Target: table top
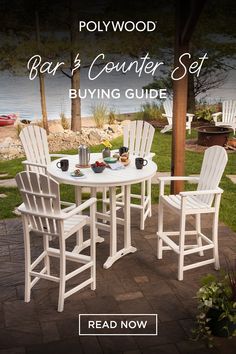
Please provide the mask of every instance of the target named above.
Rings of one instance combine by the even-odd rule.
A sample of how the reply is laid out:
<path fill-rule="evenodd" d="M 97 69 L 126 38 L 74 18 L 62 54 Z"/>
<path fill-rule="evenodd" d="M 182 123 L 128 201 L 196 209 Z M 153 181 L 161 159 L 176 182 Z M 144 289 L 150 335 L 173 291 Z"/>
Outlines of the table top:
<path fill-rule="evenodd" d="M 57 180 L 62 183 L 69 184 L 77 186 L 92 187 L 99 187 L 101 186 L 106 187 L 119 186 L 131 184 L 138 183 L 153 177 L 157 170 L 157 165 L 152 161 L 148 159 L 148 164 L 138 171 L 135 166 L 135 156 L 131 157 L 131 163 L 123 169 L 117 170 L 112 170 L 107 168 L 101 173 L 94 173 L 90 167 L 81 169 L 84 174 L 84 176 L 80 178 L 71 176 L 70 173 L 74 171 L 76 167 L 75 166 L 78 162 L 78 155 L 70 155 L 63 158 L 69 159 L 69 170 L 64 172 L 56 166 L 57 162 L 62 159 L 58 159 L 51 162 L 47 169 L 49 174 Z M 102 158 L 102 153 L 93 153 L 90 157 L 90 163 L 93 163 L 97 160 Z"/>

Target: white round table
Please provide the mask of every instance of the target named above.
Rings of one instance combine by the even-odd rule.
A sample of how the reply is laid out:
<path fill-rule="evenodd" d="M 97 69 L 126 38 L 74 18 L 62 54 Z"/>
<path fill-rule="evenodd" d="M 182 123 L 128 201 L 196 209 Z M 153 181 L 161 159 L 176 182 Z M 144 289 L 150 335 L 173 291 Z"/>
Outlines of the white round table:
<path fill-rule="evenodd" d="M 131 157 L 131 163 L 123 169 L 119 170 L 112 170 L 107 168 L 101 173 L 94 173 L 91 168 L 87 168 L 81 169 L 85 176 L 81 178 L 73 177 L 69 174 L 75 170 L 75 165 L 78 164 L 78 155 L 70 155 L 66 157 L 69 161 L 69 170 L 64 172 L 55 165 L 62 159 L 55 160 L 51 162 L 47 169 L 49 174 L 59 182 L 76 186 L 76 202 L 78 206 L 81 202 L 81 187 L 87 187 L 91 188 L 91 196 L 96 196 L 97 188 L 105 187 L 109 188 L 110 211 L 106 214 L 96 212 L 97 219 L 109 221 L 109 225 L 106 223 L 97 221 L 97 227 L 110 232 L 110 255 L 104 265 L 104 268 L 108 268 L 117 260 L 127 254 L 135 252 L 136 248 L 131 246 L 131 234 L 130 211 L 130 189 L 131 185 L 148 180 L 154 176 L 157 170 L 157 166 L 153 161 L 149 160 L 147 165 L 138 171 L 135 166 L 135 157 Z M 124 219 L 118 218 L 116 211 L 116 187 L 120 186 L 124 186 Z M 121 250 L 117 251 L 117 224 L 121 224 L 124 225 L 124 246 Z M 90 155 L 90 164 L 103 157 L 101 153 L 95 153 Z M 100 242 L 104 239 L 100 238 L 97 242 Z"/>

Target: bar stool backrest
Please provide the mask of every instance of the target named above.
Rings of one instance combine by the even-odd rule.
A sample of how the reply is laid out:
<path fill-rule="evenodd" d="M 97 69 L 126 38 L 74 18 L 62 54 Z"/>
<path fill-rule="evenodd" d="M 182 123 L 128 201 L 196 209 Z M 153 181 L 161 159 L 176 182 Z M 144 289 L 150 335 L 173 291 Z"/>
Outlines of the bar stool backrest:
<path fill-rule="evenodd" d="M 38 163 L 46 166 L 51 162 L 50 158 L 48 144 L 46 131 L 42 128 L 38 126 L 34 125 L 30 125 L 22 130 L 19 136 L 23 146 L 26 155 L 27 161 L 33 163 Z M 34 166 L 30 166 L 30 170 L 36 172 L 41 173 L 45 173 L 45 168 Z"/>
<path fill-rule="evenodd" d="M 214 190 L 218 187 L 228 160 L 227 154 L 224 148 L 220 146 L 216 145 L 209 148 L 205 151 L 202 165 L 200 175 L 198 186 L 197 190 Z M 206 194 L 198 197 L 201 201 L 210 205 L 212 204 L 214 198 L 214 194 Z"/>
<path fill-rule="evenodd" d="M 152 144 L 155 131 L 155 128 L 150 124 L 141 120 L 133 121 L 131 121 L 131 123 L 124 126 L 123 131 L 123 142 L 124 146 L 129 147 L 129 154 L 132 155 L 140 155 L 138 156 L 143 157 L 147 156 L 150 152 Z"/>
<path fill-rule="evenodd" d="M 27 172 L 25 171 L 17 174 L 15 179 L 23 200 L 24 206 L 23 214 L 27 215 L 28 220 L 30 224 L 31 230 L 36 231 L 42 234 L 53 235 L 59 235 L 59 222 L 61 214 L 59 184 L 54 180 L 48 176 L 34 172 Z"/>

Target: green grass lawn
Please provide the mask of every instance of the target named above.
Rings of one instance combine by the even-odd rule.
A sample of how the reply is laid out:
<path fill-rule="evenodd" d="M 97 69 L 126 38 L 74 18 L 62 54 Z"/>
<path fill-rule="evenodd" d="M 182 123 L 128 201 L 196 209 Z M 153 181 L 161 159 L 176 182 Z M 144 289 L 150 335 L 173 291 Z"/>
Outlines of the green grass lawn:
<path fill-rule="evenodd" d="M 228 155 L 229 159 L 224 176 L 221 182 L 221 186 L 224 190 L 222 198 L 220 213 L 220 220 L 224 222 L 236 232 L 236 185 L 231 182 L 226 176 L 226 174 L 236 174 L 236 153 L 232 153 Z M 170 171 L 171 157 L 171 133 L 164 134 L 160 134 L 159 131 L 156 131 L 152 147 L 152 151 L 156 153 L 154 160 L 158 166 L 158 171 L 166 172 Z M 16 206 L 20 204 L 21 198 L 16 188 L 6 188 L 0 187 L 0 193 L 4 193 L 8 196 L 4 199 L 0 199 L 0 219 L 6 218 L 10 218 L 15 216 L 12 212 Z M 186 151 L 186 175 L 193 174 L 198 174 L 200 171 L 203 155 L 203 153 Z M 0 161 L 0 174 L 8 173 L 8 178 L 13 178 L 19 171 L 23 170 L 22 163 L 21 163 L 23 159 L 16 159 L 9 161 Z M 74 201 L 74 192 L 73 187 L 66 185 L 61 185 L 61 199 L 70 201 Z M 157 204 L 159 190 L 158 185 L 153 185 L 152 190 L 152 202 Z M 113 140 L 113 148 L 115 149 L 122 145 L 122 137 Z M 91 152 L 99 152 L 102 150 L 102 146 L 100 145 L 91 148 Z M 63 153 L 77 154 L 77 150 L 71 150 L 69 151 L 63 151 Z M 134 185 L 131 190 L 138 193 L 139 185 Z M 186 189 L 189 190 L 194 189 L 194 185 L 186 184 Z M 196 132 L 192 132 L 191 138 L 195 137 Z M 189 134 L 186 138 L 190 138 Z"/>

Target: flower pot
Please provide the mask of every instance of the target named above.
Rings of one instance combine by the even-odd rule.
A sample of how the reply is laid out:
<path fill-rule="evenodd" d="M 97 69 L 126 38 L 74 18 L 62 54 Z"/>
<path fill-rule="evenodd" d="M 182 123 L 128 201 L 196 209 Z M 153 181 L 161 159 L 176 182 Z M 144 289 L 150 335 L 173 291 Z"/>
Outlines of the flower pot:
<path fill-rule="evenodd" d="M 103 158 L 110 157 L 111 156 L 111 152 L 109 148 L 105 147 L 102 151 L 102 154 Z"/>
<path fill-rule="evenodd" d="M 227 337 L 231 336 L 236 329 L 236 325 L 227 318 L 219 319 L 222 313 L 222 311 L 217 309 L 210 309 L 207 314 L 207 316 L 210 320 L 208 324 L 214 336 L 223 337 Z"/>

